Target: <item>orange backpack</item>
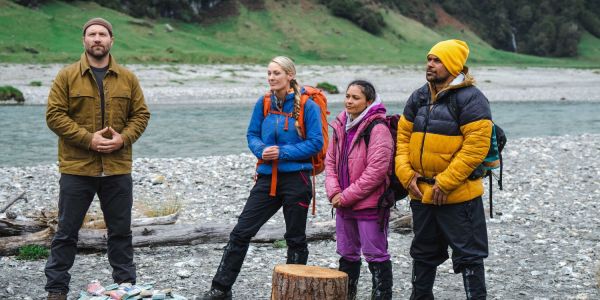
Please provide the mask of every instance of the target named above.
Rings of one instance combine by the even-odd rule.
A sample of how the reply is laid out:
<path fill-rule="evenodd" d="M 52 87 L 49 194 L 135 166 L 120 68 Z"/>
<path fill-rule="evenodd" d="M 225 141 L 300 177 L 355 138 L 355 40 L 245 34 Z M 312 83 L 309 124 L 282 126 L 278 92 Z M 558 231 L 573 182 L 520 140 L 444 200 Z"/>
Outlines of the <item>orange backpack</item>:
<path fill-rule="evenodd" d="M 307 101 L 310 97 L 320 107 L 321 115 L 321 127 L 323 138 L 323 145 L 320 151 L 311 157 L 311 161 L 313 168 L 313 183 L 312 187 L 313 191 L 313 204 L 312 213 L 314 216 L 316 210 L 315 205 L 315 176 L 323 172 L 325 168 L 325 159 L 329 142 L 327 117 L 330 113 L 327 109 L 327 99 L 322 90 L 309 86 L 304 86 L 304 91 L 301 95 L 300 102 L 300 109 L 298 118 L 301 138 L 305 139 L 306 129 L 304 121 L 304 108 Z M 292 113 L 285 113 L 277 111 L 271 111 L 271 93 L 270 91 L 265 94 L 263 101 L 263 116 L 265 117 L 270 113 L 282 115 L 286 117 L 284 126 L 284 130 L 288 130 L 288 119 L 292 117 Z M 277 160 L 272 161 L 272 172 L 271 187 L 269 195 L 274 197 L 276 195 L 277 175 Z M 264 163 L 264 162 L 261 158 L 256 165 Z"/>

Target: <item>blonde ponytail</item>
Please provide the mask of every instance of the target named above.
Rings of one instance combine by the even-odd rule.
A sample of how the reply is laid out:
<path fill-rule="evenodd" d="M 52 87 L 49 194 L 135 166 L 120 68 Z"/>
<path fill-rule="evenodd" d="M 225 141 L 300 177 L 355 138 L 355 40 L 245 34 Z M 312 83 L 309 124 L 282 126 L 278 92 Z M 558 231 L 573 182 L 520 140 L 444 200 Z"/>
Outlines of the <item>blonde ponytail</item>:
<path fill-rule="evenodd" d="M 300 125 L 299 120 L 300 112 L 301 104 L 300 106 L 301 96 L 301 89 L 296 79 L 292 79 L 290 83 L 292 88 L 294 92 L 294 108 L 293 113 L 292 115 L 295 120 L 295 126 L 297 130 L 299 135 L 302 136 L 300 129 Z"/>

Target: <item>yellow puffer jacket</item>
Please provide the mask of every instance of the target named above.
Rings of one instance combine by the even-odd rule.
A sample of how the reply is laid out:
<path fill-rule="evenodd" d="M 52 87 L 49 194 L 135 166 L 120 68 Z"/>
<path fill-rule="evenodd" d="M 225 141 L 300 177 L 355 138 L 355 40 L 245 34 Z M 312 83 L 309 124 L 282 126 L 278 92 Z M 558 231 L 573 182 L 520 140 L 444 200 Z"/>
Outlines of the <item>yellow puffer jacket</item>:
<path fill-rule="evenodd" d="M 434 178 L 441 190 L 448 195 L 447 204 L 465 202 L 483 194 L 483 185 L 481 179 L 469 180 L 468 176 L 483 161 L 489 150 L 492 130 L 491 113 L 488 101 L 481 91 L 474 86 L 472 77 L 468 75 L 460 75 L 457 79 L 436 95 L 432 94 L 431 87 L 427 84 L 415 91 L 410 97 L 399 121 L 397 134 L 396 173 L 402 184 L 407 188 L 416 172 L 426 177 Z M 423 195 L 422 203 L 432 203 L 432 185 L 419 181 L 418 186 Z M 411 194 L 411 199 L 420 200 Z M 455 101 L 451 101 L 451 97 L 455 97 Z"/>

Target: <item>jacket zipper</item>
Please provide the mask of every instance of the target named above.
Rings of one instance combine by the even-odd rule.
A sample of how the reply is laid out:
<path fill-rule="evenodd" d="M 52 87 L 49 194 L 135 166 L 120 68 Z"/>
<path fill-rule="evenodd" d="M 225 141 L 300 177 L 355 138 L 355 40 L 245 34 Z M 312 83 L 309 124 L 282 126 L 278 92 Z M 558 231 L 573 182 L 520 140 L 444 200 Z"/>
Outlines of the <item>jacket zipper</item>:
<path fill-rule="evenodd" d="M 430 99 L 428 99 L 427 102 L 426 107 L 426 111 L 424 129 L 420 152 L 420 160 L 421 174 L 422 176 L 426 176 L 424 171 L 423 162 L 422 164 L 423 158 L 423 154 L 425 139 L 427 132 L 428 125 L 429 121 L 430 107 Z M 433 103 L 431 109 L 432 111 L 433 109 Z"/>

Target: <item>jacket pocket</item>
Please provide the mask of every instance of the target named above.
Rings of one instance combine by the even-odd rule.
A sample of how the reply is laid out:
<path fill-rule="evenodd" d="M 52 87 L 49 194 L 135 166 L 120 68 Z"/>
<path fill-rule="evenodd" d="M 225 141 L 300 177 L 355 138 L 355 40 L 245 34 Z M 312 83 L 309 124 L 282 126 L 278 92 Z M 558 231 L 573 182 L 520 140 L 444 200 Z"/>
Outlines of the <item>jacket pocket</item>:
<path fill-rule="evenodd" d="M 69 101 L 68 114 L 71 119 L 81 126 L 85 127 L 86 129 L 91 130 L 92 128 L 94 117 L 93 115 L 95 111 L 95 96 L 93 90 L 89 89 L 73 89 L 69 91 Z"/>
<path fill-rule="evenodd" d="M 127 122 L 128 118 L 129 110 L 131 103 L 131 94 L 129 90 L 118 92 L 111 97 L 110 110 L 110 126 L 114 128 L 119 133 L 125 126 Z"/>

